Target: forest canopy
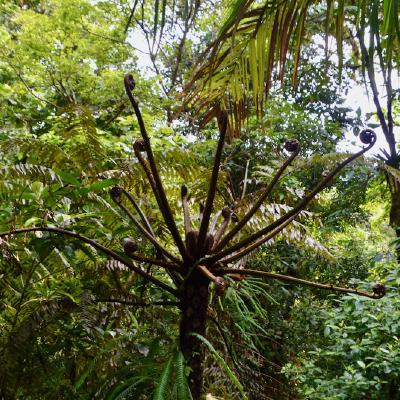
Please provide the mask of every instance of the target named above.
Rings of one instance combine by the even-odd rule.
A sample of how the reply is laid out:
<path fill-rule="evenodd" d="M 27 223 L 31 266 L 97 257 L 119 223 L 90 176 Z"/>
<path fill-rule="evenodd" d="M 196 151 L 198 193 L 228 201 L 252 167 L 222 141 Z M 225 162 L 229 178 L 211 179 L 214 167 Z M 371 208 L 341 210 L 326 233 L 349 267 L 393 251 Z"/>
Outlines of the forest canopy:
<path fill-rule="evenodd" d="M 5 399 L 373 399 L 400 400 L 400 243 L 399 66 L 400 4 L 391 0 L 330 1 L 114 0 L 2 0 L 0 12 L 0 398 Z"/>

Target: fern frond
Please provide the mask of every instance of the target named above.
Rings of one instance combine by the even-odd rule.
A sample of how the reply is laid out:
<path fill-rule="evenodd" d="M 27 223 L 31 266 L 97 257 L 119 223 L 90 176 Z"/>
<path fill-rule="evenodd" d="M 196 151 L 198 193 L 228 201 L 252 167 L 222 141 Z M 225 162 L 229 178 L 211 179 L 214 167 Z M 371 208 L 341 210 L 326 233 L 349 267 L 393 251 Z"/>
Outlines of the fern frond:
<path fill-rule="evenodd" d="M 104 149 L 100 139 L 99 133 L 97 130 L 95 121 L 91 112 L 88 108 L 78 105 L 72 105 L 64 110 L 64 111 L 59 117 L 55 118 L 54 124 L 51 132 L 58 137 L 61 133 L 62 146 L 76 165 L 83 171 L 90 171 L 94 172 L 100 168 L 105 155 Z"/>
<path fill-rule="evenodd" d="M 31 182 L 35 181 L 40 181 L 44 183 L 58 183 L 62 184 L 62 180 L 60 176 L 53 170 L 44 166 L 40 165 L 32 164 L 16 164 L 14 165 L 7 166 L 0 169 L 0 180 L 22 180 Z"/>
<path fill-rule="evenodd" d="M 177 396 L 177 400 L 189 400 L 192 398 L 188 384 L 187 379 L 185 372 L 185 361 L 182 351 L 177 352 L 175 366 L 176 364 L 176 378 Z"/>
<path fill-rule="evenodd" d="M 26 155 L 28 161 L 33 164 L 40 162 L 40 165 L 46 166 L 52 168 L 63 168 L 67 165 L 74 164 L 70 157 L 62 148 L 57 145 L 41 139 L 26 137 L 19 137 L 1 141 L 0 142 L 0 149 L 6 154 L 11 154 L 20 152 Z"/>
<path fill-rule="evenodd" d="M 202 336 L 198 334 L 192 333 L 196 338 L 206 345 L 212 356 L 219 366 L 225 373 L 228 377 L 232 383 L 240 393 L 244 400 L 248 400 L 243 386 L 240 382 L 236 375 L 231 369 L 224 359 L 220 355 L 211 343 L 207 339 Z"/>
<path fill-rule="evenodd" d="M 134 378 L 129 379 L 122 384 L 120 385 L 116 388 L 118 393 L 115 397 L 107 397 L 107 400 L 126 400 L 135 398 L 137 397 L 132 395 L 138 395 L 137 390 L 137 386 L 149 380 L 149 378 L 145 377 L 140 378 L 136 377 L 132 377 Z"/>
<path fill-rule="evenodd" d="M 164 400 L 166 399 L 168 387 L 170 383 L 173 369 L 173 362 L 175 357 L 173 355 L 168 361 L 161 375 L 153 396 L 153 400 Z"/>

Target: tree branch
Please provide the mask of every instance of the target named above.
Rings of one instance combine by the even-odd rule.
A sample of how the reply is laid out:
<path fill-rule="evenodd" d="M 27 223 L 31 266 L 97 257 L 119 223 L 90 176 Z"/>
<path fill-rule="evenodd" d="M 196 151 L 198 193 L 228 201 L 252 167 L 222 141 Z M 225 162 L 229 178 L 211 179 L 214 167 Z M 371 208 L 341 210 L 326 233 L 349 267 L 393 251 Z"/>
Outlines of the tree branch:
<path fill-rule="evenodd" d="M 177 296 L 177 291 L 173 288 L 161 281 L 155 278 L 141 269 L 132 264 L 127 262 L 125 259 L 115 252 L 95 241 L 80 234 L 70 231 L 58 228 L 46 227 L 31 227 L 29 228 L 16 229 L 14 230 L 0 233 L 0 238 L 11 235 L 32 232 L 40 231 L 44 231 L 63 235 L 73 237 L 82 241 L 88 244 L 106 254 L 112 258 L 120 262 L 126 266 L 130 269 L 153 283 L 157 286 L 163 289 L 176 296 Z"/>
<path fill-rule="evenodd" d="M 357 37 L 358 37 L 361 49 L 365 64 L 367 68 L 368 75 L 373 96 L 373 100 L 377 111 L 377 115 L 383 132 L 390 149 L 391 160 L 395 161 L 396 153 L 396 144 L 393 132 L 390 132 L 388 125 L 386 121 L 384 113 L 379 100 L 379 94 L 375 78 L 375 72 L 373 62 L 370 57 L 368 53 L 362 33 L 358 30 Z"/>
<path fill-rule="evenodd" d="M 125 27 L 124 32 L 126 34 L 131 24 L 131 22 L 135 12 L 137 6 L 138 0 L 135 0 L 134 4 L 131 11 L 127 22 Z"/>
<path fill-rule="evenodd" d="M 218 272 L 223 275 L 228 274 L 238 274 L 258 276 L 282 281 L 294 284 L 303 285 L 316 288 L 335 291 L 343 293 L 348 293 L 355 294 L 366 297 L 374 299 L 378 299 L 383 297 L 385 293 L 381 294 L 371 293 L 354 289 L 336 286 L 329 284 L 323 284 L 310 281 L 280 274 L 254 270 L 248 269 L 227 269 L 219 269 Z"/>

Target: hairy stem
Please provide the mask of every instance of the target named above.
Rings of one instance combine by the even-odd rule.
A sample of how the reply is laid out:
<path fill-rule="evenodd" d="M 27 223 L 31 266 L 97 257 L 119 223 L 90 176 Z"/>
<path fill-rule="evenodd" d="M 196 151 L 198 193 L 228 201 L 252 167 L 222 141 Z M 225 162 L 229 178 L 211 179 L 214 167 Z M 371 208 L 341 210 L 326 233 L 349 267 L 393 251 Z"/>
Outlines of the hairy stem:
<path fill-rule="evenodd" d="M 221 161 L 222 153 L 225 141 L 226 134 L 228 122 L 228 118 L 225 112 L 221 114 L 220 127 L 220 132 L 218 144 L 216 152 L 214 159 L 214 163 L 208 192 L 200 227 L 199 232 L 198 243 L 204 243 L 209 225 L 210 218 L 213 206 L 216 189 L 219 170 Z"/>
<path fill-rule="evenodd" d="M 155 238 L 155 234 L 147 218 L 143 212 L 138 204 L 133 197 L 128 191 L 123 188 L 121 188 L 123 192 L 135 209 L 136 211 L 139 215 L 143 223 L 147 229 L 150 234 Z"/>
<path fill-rule="evenodd" d="M 133 223 L 148 240 L 163 254 L 171 260 L 179 265 L 183 264 L 180 260 L 172 254 L 159 243 L 150 232 L 147 231 L 143 226 L 134 216 L 131 212 L 125 205 L 120 202 L 115 202 L 128 216 L 129 218 Z"/>
<path fill-rule="evenodd" d="M 188 195 L 187 188 L 184 184 L 181 189 L 181 197 L 182 205 L 184 220 L 184 224 L 185 234 L 187 235 L 191 230 L 192 229 L 191 224 L 191 219 L 188 202 Z"/>
<path fill-rule="evenodd" d="M 181 237 L 180 236 L 162 184 L 155 161 L 150 142 L 150 139 L 147 133 L 140 109 L 132 94 L 132 92 L 134 85 L 133 77 L 130 75 L 126 75 L 124 80 L 126 92 L 136 115 L 139 125 L 141 134 L 144 142 L 144 146 L 147 154 L 149 164 L 154 180 L 157 194 L 156 198 L 159 203 L 159 206 L 168 227 L 181 255 L 184 259 L 188 259 L 187 252 Z"/>
<path fill-rule="evenodd" d="M 374 299 L 382 298 L 384 294 L 380 295 L 376 294 L 349 288 L 341 287 L 330 284 L 323 284 L 310 281 L 280 274 L 262 271 L 253 270 L 249 269 L 231 269 L 230 268 L 217 270 L 219 271 L 217 272 L 223 275 L 228 274 L 235 274 L 239 273 L 245 275 L 250 275 L 263 277 L 282 281 L 295 284 L 302 285 L 327 290 L 337 291 L 338 292 L 355 294 L 366 297 Z"/>
<path fill-rule="evenodd" d="M 231 263 L 236 261 L 242 258 L 246 255 L 253 251 L 260 246 L 273 238 L 294 220 L 299 214 L 295 214 L 295 215 L 291 217 L 283 223 L 271 231 L 270 233 L 237 252 L 226 258 L 221 261 L 225 264 Z"/>

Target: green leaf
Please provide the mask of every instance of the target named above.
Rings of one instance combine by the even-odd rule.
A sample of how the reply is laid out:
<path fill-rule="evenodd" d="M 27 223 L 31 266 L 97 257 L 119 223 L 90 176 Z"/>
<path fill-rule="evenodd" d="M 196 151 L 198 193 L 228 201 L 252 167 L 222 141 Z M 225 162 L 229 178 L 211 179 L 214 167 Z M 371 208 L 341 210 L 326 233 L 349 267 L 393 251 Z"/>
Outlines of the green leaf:
<path fill-rule="evenodd" d="M 227 376 L 235 387 L 239 390 L 240 394 L 244 397 L 242 399 L 249 400 L 244 391 L 244 388 L 235 374 L 230 368 L 226 362 L 219 354 L 217 351 L 209 341 L 201 335 L 193 333 L 192 335 L 196 337 L 205 344 L 208 349 L 216 362 L 217 362 L 221 369 L 223 369 Z"/>
<path fill-rule="evenodd" d="M 171 378 L 173 367 L 173 363 L 174 357 L 171 357 L 168 361 L 161 375 L 153 396 L 153 400 L 165 400 L 167 395 L 167 391 Z"/>
<path fill-rule="evenodd" d="M 365 363 L 363 361 L 359 360 L 358 359 L 357 363 L 361 368 L 365 369 L 366 367 Z"/>
<path fill-rule="evenodd" d="M 189 387 L 188 388 L 187 378 L 185 372 L 185 361 L 182 351 L 178 351 L 176 358 L 176 375 L 177 397 L 178 400 L 187 400 L 192 398 Z"/>
<path fill-rule="evenodd" d="M 94 192 L 99 191 L 105 188 L 115 185 L 116 181 L 116 179 L 112 178 L 104 180 L 95 183 L 86 188 L 83 188 L 78 191 L 81 195 L 86 194 L 90 192 Z"/>
<path fill-rule="evenodd" d="M 55 170 L 55 171 L 60 177 L 63 182 L 71 184 L 78 187 L 81 185 L 81 182 L 73 175 L 65 171 L 59 170 Z"/>

